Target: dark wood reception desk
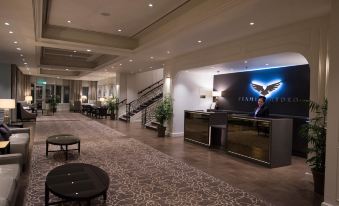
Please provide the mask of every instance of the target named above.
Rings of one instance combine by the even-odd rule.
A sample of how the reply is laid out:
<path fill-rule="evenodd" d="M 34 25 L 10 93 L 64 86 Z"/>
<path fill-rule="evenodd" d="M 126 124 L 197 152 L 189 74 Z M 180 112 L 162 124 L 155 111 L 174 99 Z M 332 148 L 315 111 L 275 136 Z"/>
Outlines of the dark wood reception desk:
<path fill-rule="evenodd" d="M 225 124 L 227 121 L 227 113 L 219 113 L 199 111 L 185 111 L 184 132 L 184 140 L 189 141 L 207 146 L 211 146 L 212 142 L 212 133 L 214 133 L 214 129 L 212 128 L 225 128 L 226 130 Z"/>
<path fill-rule="evenodd" d="M 277 167 L 291 164 L 292 146 L 292 134 L 293 120 L 286 118 L 259 118 L 251 117 L 246 115 L 232 114 L 229 112 L 215 112 L 193 111 L 185 111 L 184 140 L 200 144 L 209 147 L 216 146 L 230 154 L 236 156 L 270 167 Z"/>
<path fill-rule="evenodd" d="M 293 123 L 292 119 L 280 118 L 258 118 L 239 115 L 229 115 L 227 125 L 227 138 L 226 151 L 231 154 L 257 162 L 269 167 L 277 167 L 291 164 L 292 146 L 292 131 Z"/>

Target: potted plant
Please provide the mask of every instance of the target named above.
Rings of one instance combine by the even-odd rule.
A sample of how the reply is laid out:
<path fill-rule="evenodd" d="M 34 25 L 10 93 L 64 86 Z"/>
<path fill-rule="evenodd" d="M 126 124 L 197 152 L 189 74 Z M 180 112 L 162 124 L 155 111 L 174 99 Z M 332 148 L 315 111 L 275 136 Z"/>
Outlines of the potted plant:
<path fill-rule="evenodd" d="M 113 96 L 113 97 L 108 98 L 106 101 L 107 106 L 109 111 L 110 111 L 110 117 L 113 121 L 114 120 L 116 116 L 115 117 L 115 112 L 117 109 L 118 100 L 117 98 Z"/>
<path fill-rule="evenodd" d="M 170 97 L 165 97 L 157 107 L 156 106 L 155 113 L 155 117 L 157 121 L 158 123 L 159 121 L 158 130 L 158 137 L 164 137 L 165 135 L 166 128 L 164 125 L 165 121 L 169 120 L 171 118 L 172 114 L 172 110 L 173 110 L 172 106 L 172 102 Z"/>
<path fill-rule="evenodd" d="M 324 191 L 324 187 L 325 165 L 326 141 L 326 130 L 327 120 L 326 122 L 327 114 L 327 107 L 328 103 L 326 98 L 322 104 L 311 101 L 309 103 L 309 110 L 315 114 L 314 118 L 309 119 L 309 122 L 301 127 L 300 132 L 300 136 L 306 139 L 309 146 L 307 151 L 308 157 L 306 162 L 308 163 L 311 168 L 313 176 L 314 184 L 314 191 L 323 195 Z"/>
<path fill-rule="evenodd" d="M 52 95 L 48 102 L 50 105 L 51 111 L 52 109 L 53 115 L 57 110 L 57 106 L 60 102 L 60 98 L 58 96 Z"/>

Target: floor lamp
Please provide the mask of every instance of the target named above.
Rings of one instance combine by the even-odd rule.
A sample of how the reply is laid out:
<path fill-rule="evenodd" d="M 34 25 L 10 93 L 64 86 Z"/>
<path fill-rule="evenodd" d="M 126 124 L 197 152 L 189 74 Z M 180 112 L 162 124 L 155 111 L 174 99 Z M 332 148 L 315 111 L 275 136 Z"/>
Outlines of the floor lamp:
<path fill-rule="evenodd" d="M 9 111 L 10 109 L 14 109 L 15 107 L 15 99 L 0 99 L 0 109 L 4 109 L 4 122 L 5 124 L 9 124 L 10 122 Z"/>

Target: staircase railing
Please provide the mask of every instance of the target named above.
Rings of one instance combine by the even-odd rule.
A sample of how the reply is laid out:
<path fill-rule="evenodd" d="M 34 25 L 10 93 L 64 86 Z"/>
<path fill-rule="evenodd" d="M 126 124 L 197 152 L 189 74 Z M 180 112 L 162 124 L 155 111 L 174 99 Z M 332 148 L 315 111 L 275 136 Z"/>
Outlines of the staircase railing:
<path fill-rule="evenodd" d="M 163 84 L 161 84 L 146 93 L 138 98 L 139 99 L 134 100 L 131 102 L 126 104 L 126 115 L 127 121 L 130 121 L 130 116 L 135 113 L 145 108 L 146 106 L 145 104 L 157 97 L 162 97 L 163 88 Z"/>
<path fill-rule="evenodd" d="M 138 92 L 138 95 L 141 95 L 142 93 L 146 93 L 146 92 L 151 90 L 161 84 L 163 84 L 163 79 L 159 80 L 158 82 L 156 82 L 153 84 Z"/>
<path fill-rule="evenodd" d="M 161 102 L 161 99 L 158 100 L 145 109 L 143 110 L 142 115 L 142 124 L 145 128 L 146 124 L 147 124 L 155 120 L 156 119 L 155 116 L 155 111 L 157 107 Z"/>

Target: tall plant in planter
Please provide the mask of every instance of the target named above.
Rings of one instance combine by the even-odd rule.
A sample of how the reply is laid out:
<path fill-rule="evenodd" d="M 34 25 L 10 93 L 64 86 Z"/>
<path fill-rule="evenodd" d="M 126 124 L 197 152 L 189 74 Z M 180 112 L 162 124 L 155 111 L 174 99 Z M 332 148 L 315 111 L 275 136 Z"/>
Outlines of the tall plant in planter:
<path fill-rule="evenodd" d="M 308 157 L 306 162 L 308 163 L 311 168 L 313 176 L 314 184 L 314 191 L 323 195 L 324 191 L 324 187 L 325 165 L 326 141 L 327 114 L 328 103 L 326 98 L 322 104 L 311 101 L 309 103 L 309 110 L 315 113 L 315 117 L 311 118 L 308 123 L 302 126 L 300 130 L 300 136 L 306 139 L 309 146 L 307 151 Z"/>
<path fill-rule="evenodd" d="M 158 123 L 159 121 L 158 130 L 158 137 L 164 137 L 165 135 L 166 127 L 164 126 L 165 122 L 171 118 L 173 112 L 172 101 L 170 97 L 165 97 L 157 107 L 156 106 L 155 113 L 155 117 L 157 121 Z"/>
<path fill-rule="evenodd" d="M 54 115 L 54 113 L 55 113 L 57 109 L 57 105 L 60 103 L 60 100 L 59 96 L 52 95 L 48 102 L 50 105 L 52 111 Z"/>
<path fill-rule="evenodd" d="M 118 100 L 118 98 L 117 98 L 113 96 L 113 97 L 108 98 L 106 102 L 108 109 L 110 112 L 110 117 L 113 121 L 115 118 L 115 112 L 117 108 Z"/>

